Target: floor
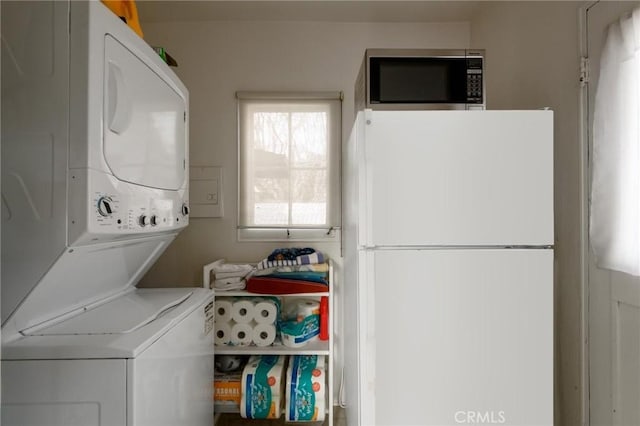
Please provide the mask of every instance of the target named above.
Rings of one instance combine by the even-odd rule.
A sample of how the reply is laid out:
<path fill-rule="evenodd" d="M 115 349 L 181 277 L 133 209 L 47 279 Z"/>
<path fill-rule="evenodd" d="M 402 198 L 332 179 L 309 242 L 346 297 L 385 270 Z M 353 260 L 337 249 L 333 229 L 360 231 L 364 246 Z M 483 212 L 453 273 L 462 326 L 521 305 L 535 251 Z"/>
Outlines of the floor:
<path fill-rule="evenodd" d="M 294 423 L 286 423 L 284 420 L 284 416 L 277 420 L 263 420 L 243 419 L 237 414 L 222 414 L 214 426 L 279 426 L 286 425 L 290 426 Z M 343 409 L 339 407 L 334 407 L 334 426 L 346 426 L 346 417 Z M 310 425 L 317 425 L 328 426 L 328 422 L 326 419 L 325 422 L 321 424 L 317 423 L 307 423 Z M 303 425 L 305 423 L 296 423 L 299 425 Z"/>

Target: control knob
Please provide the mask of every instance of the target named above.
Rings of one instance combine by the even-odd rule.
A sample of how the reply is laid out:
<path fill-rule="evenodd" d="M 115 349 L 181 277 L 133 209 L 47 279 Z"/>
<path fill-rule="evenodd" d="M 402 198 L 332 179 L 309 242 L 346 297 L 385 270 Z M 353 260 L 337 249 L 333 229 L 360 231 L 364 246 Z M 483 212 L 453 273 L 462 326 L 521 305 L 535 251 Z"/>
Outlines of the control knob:
<path fill-rule="evenodd" d="M 138 221 L 140 226 L 143 227 L 144 227 L 150 223 L 149 218 L 149 217 L 143 214 L 139 216 Z"/>
<path fill-rule="evenodd" d="M 183 216 L 187 216 L 189 213 L 189 208 L 187 204 L 185 203 L 182 205 L 181 212 Z"/>
<path fill-rule="evenodd" d="M 113 213 L 113 209 L 111 203 L 112 203 L 112 199 L 111 198 L 107 196 L 103 196 L 98 199 L 97 206 L 98 212 L 101 216 L 105 217 L 109 216 Z"/>

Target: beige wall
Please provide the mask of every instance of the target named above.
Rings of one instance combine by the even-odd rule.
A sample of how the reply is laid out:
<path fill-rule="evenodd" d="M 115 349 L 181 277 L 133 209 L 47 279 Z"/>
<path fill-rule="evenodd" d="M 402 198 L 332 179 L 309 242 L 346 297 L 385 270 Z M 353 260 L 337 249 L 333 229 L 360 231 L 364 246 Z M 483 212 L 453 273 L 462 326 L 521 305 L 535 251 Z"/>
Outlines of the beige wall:
<path fill-rule="evenodd" d="M 220 219 L 191 219 L 189 227 L 180 235 L 142 281 L 142 286 L 200 285 L 202 266 L 218 257 L 236 261 L 253 261 L 262 259 L 273 248 L 284 244 L 236 242 L 237 190 L 236 90 L 342 90 L 345 96 L 343 108 L 343 134 L 347 137 L 353 115 L 353 86 L 366 47 L 465 47 L 469 45 L 469 23 L 425 24 L 385 24 L 306 22 L 204 22 L 144 24 L 145 38 L 151 45 L 163 45 L 180 64 L 176 71 L 190 91 L 190 157 L 192 165 L 211 165 L 224 167 L 223 176 L 224 217 Z M 339 262 L 340 254 L 339 243 L 314 245 L 323 249 Z"/>
<path fill-rule="evenodd" d="M 222 22 L 156 23 L 144 25 L 145 37 L 151 44 L 163 45 L 179 61 L 178 74 L 191 91 L 191 164 L 224 166 L 224 217 L 220 219 L 192 219 L 190 225 L 175 241 L 141 282 L 145 286 L 200 285 L 202 265 L 220 257 L 236 261 L 253 261 L 264 257 L 277 243 L 238 243 L 235 234 L 237 189 L 235 90 L 341 90 L 345 92 L 343 136 L 348 135 L 353 109 L 352 87 L 365 47 L 474 47 L 487 49 L 487 75 L 488 107 L 495 109 L 551 107 L 555 112 L 556 288 L 556 425 L 578 425 L 581 418 L 581 333 L 580 234 L 580 151 L 578 137 L 578 55 L 577 2 L 482 2 L 472 23 L 412 24 L 337 23 L 323 22 Z M 340 264 L 339 244 L 312 244 L 328 252 Z"/>
<path fill-rule="evenodd" d="M 578 103 L 579 91 L 578 9 L 580 2 L 486 2 L 472 23 L 472 45 L 487 49 L 487 79 L 488 107 L 494 109 L 525 109 L 548 107 L 554 110 L 555 126 L 555 317 L 555 409 L 556 425 L 581 425 L 582 406 L 581 351 L 581 274 L 580 257 L 581 247 L 580 232 L 581 202 L 580 147 L 578 135 L 579 123 Z"/>
<path fill-rule="evenodd" d="M 343 115 L 343 139 L 348 137 L 353 119 L 353 87 L 366 47 L 448 48 L 469 46 L 470 27 L 468 23 L 424 24 L 371 24 L 367 23 L 210 21 L 144 25 L 145 39 L 153 45 L 163 45 L 180 64 L 176 71 L 190 91 L 190 164 L 200 166 L 211 165 L 223 167 L 224 217 L 219 219 L 191 219 L 188 228 L 182 232 L 142 280 L 141 286 L 178 286 L 201 285 L 202 266 L 220 257 L 235 261 L 257 261 L 265 257 L 273 248 L 286 245 L 277 242 L 261 243 L 238 242 L 236 236 L 237 168 L 236 109 L 235 92 L 239 90 L 339 90 L 344 92 Z M 328 253 L 336 264 L 336 299 L 340 299 L 342 281 L 340 243 L 302 243 L 290 245 L 310 245 Z M 336 398 L 342 360 L 341 303 L 335 307 Z"/>

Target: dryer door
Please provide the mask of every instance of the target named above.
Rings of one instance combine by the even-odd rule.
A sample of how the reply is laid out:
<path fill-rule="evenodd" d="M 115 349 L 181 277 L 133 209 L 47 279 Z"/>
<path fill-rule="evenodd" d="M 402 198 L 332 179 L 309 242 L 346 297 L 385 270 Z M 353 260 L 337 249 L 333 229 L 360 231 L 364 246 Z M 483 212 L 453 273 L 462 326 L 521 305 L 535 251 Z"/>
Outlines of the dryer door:
<path fill-rule="evenodd" d="M 123 181 L 150 187 L 172 190 L 180 189 L 183 185 L 185 176 L 186 134 L 185 124 L 186 118 L 186 102 L 165 80 L 146 65 L 143 61 L 110 35 L 106 34 L 105 39 L 104 121 L 103 126 L 105 160 L 113 175 Z"/>

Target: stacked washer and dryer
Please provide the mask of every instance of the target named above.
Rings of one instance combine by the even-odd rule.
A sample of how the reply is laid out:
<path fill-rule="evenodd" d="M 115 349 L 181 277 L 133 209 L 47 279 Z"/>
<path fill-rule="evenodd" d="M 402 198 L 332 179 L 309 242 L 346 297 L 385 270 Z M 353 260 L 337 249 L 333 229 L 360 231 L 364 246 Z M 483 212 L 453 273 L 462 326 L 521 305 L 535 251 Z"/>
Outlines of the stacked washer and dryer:
<path fill-rule="evenodd" d="M 213 326 L 212 291 L 200 288 L 138 289 L 136 283 L 188 222 L 188 92 L 175 74 L 148 45 L 99 1 L 1 2 L 2 57 L 2 352 L 2 425 L 82 426 L 97 425 L 140 426 L 213 425 Z"/>

